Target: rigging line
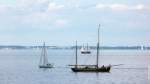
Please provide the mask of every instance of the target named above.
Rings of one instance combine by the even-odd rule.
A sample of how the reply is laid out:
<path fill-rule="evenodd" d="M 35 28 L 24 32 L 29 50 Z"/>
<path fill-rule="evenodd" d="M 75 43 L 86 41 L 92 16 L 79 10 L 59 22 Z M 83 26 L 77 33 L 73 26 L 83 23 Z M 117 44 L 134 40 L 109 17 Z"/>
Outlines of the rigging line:
<path fill-rule="evenodd" d="M 72 49 L 71 51 L 72 53 L 70 59 L 70 64 L 73 64 L 77 61 L 73 60 L 76 58 L 74 52 L 75 54 L 75 49 Z M 75 45 L 72 46 L 77 47 Z M 77 50 L 78 50 L 78 49 L 77 48 Z M 78 52 L 77 53 L 78 55 Z"/>
<path fill-rule="evenodd" d="M 93 56 L 94 55 L 90 54 L 88 56 L 87 54 L 87 59 L 86 63 L 90 63 L 91 64 L 92 63 L 93 65 L 93 58 L 92 60 Z"/>
<path fill-rule="evenodd" d="M 136 67 L 134 68 L 112 68 L 115 69 L 147 69 L 147 67 L 140 67 L 142 68 L 138 67 L 140 68 Z"/>

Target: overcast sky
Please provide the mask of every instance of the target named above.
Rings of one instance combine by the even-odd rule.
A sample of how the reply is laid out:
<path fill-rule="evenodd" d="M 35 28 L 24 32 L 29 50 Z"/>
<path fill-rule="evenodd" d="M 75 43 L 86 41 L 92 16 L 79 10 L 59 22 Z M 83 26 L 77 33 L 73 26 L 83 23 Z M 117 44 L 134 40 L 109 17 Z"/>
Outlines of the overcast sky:
<path fill-rule="evenodd" d="M 89 42 L 89 45 L 95 45 L 97 37 L 97 32 L 98 24 L 101 24 L 100 35 L 100 41 L 101 45 L 150 45 L 150 0 L 0 0 L 0 45 L 40 45 L 44 41 L 49 45 L 57 45 L 64 46 L 62 45 L 68 46 L 73 45 L 74 41 L 78 40 L 80 44 Z"/>

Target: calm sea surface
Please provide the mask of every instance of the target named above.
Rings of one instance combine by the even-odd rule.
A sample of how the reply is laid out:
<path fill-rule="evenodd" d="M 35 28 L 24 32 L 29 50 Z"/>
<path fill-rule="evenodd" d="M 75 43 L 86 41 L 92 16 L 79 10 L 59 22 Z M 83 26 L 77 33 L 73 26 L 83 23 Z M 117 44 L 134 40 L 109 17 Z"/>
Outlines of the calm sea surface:
<path fill-rule="evenodd" d="M 50 69 L 39 69 L 38 66 L 40 58 L 41 50 L 0 50 L 0 84 L 150 84 L 148 80 L 149 79 L 150 81 L 150 71 L 147 66 L 150 66 L 150 51 L 127 50 L 102 50 L 100 53 L 100 58 L 99 56 L 100 64 L 99 62 L 100 65 L 105 64 L 105 65 L 110 64 L 114 65 L 121 64 L 123 65 L 118 66 L 113 66 L 110 72 L 111 73 L 76 73 L 72 72 L 70 68 L 66 65 L 73 64 L 74 64 L 75 60 L 75 54 L 74 50 L 48 50 L 48 56 L 49 62 L 54 64 L 56 68 Z M 96 57 L 95 54 L 95 50 L 94 52 L 93 50 L 91 55 L 81 55 L 78 52 L 79 56 L 79 64 L 95 64 Z"/>

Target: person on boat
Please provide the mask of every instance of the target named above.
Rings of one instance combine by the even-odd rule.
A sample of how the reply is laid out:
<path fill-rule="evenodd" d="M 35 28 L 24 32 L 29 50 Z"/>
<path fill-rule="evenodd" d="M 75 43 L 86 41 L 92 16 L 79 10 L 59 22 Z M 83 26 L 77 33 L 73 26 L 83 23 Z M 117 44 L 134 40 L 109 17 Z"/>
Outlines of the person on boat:
<path fill-rule="evenodd" d="M 105 66 L 103 64 L 101 68 L 105 68 Z"/>
<path fill-rule="evenodd" d="M 85 68 L 88 69 L 90 67 L 86 66 Z"/>

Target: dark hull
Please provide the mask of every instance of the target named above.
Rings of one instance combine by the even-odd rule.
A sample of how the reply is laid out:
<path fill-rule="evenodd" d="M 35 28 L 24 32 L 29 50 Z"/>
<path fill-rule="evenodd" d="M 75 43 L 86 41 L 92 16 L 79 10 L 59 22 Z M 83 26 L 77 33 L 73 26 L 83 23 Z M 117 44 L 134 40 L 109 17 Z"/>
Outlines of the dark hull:
<path fill-rule="evenodd" d="M 83 51 L 80 53 L 85 54 L 90 54 L 92 52 L 88 51 Z"/>
<path fill-rule="evenodd" d="M 88 67 L 84 68 L 71 68 L 73 72 L 109 72 L 111 68 L 111 66 L 107 66 L 107 67 L 93 68 L 86 68 Z"/>
<path fill-rule="evenodd" d="M 39 68 L 53 68 L 53 66 L 39 66 Z"/>

